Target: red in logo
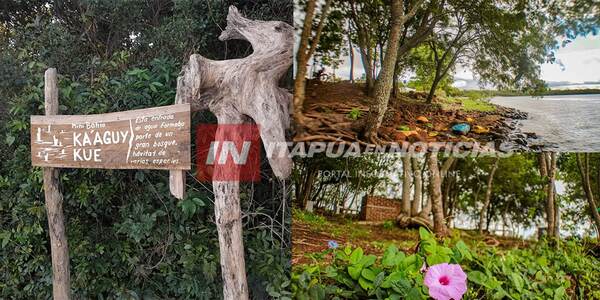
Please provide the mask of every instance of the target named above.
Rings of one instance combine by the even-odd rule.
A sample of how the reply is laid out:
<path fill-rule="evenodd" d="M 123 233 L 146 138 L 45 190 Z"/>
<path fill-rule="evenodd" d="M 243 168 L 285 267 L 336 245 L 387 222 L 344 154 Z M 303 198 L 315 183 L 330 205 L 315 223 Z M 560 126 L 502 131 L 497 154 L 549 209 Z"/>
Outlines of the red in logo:
<path fill-rule="evenodd" d="M 260 137 L 258 125 L 254 124 L 199 124 L 196 129 L 196 148 L 197 176 L 198 180 L 206 182 L 215 181 L 235 181 L 256 182 L 260 181 Z"/>

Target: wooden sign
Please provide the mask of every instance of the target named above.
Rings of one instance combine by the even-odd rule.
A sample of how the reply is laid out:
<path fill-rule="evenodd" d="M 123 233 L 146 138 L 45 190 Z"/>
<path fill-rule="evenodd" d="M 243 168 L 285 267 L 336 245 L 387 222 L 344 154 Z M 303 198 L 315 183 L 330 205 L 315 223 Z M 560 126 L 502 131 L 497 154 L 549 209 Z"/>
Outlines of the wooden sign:
<path fill-rule="evenodd" d="M 190 132 L 190 104 L 177 104 L 175 105 L 96 115 L 71 115 L 31 116 L 31 153 L 32 165 L 46 167 L 85 168 L 128 169 L 156 169 L 187 170 L 191 169 Z"/>

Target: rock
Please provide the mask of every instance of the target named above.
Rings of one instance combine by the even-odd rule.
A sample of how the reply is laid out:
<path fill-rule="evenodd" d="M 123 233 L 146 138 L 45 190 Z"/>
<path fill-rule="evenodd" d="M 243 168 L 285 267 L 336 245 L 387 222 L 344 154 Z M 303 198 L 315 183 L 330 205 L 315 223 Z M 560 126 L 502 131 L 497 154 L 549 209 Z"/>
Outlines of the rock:
<path fill-rule="evenodd" d="M 453 133 L 461 135 L 465 135 L 468 134 L 471 128 L 469 124 L 464 123 L 460 123 L 455 125 L 451 128 Z"/>
<path fill-rule="evenodd" d="M 475 125 L 473 129 L 473 133 L 474 132 L 478 134 L 482 134 L 491 132 L 490 131 L 489 128 L 483 126 L 477 125 Z"/>
<path fill-rule="evenodd" d="M 424 116 L 419 116 L 416 120 L 418 121 L 416 122 L 425 123 L 429 123 L 429 120 Z"/>

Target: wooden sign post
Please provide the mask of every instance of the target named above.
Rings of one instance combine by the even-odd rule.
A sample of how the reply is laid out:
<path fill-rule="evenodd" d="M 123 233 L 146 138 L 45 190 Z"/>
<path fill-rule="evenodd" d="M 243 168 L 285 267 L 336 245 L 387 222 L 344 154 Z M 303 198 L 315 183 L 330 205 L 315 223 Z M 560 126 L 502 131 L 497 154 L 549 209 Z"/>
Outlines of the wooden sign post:
<path fill-rule="evenodd" d="M 59 170 L 51 167 L 43 167 L 43 182 L 45 194 L 45 201 L 48 219 L 53 275 L 53 299 L 70 299 L 70 278 L 68 248 L 62 207 L 63 201 L 63 196 L 60 189 L 59 174 Z M 56 69 L 48 69 L 45 74 L 45 112 L 47 116 L 56 115 L 59 107 L 58 100 L 57 73 Z"/>
<path fill-rule="evenodd" d="M 178 193 L 172 193 L 178 198 L 183 198 L 185 171 L 191 169 L 190 136 L 190 104 L 183 104 L 96 115 L 58 115 L 58 82 L 56 69 L 47 69 L 45 76 L 45 116 L 31 116 L 31 154 L 32 166 L 43 166 L 43 181 L 51 247 L 53 278 L 53 298 L 59 300 L 70 299 L 70 278 L 68 248 L 62 205 L 63 197 L 60 184 L 58 168 L 151 169 L 160 169 L 171 170 L 171 192 L 177 186 Z M 178 174 L 174 179 L 173 173 Z"/>

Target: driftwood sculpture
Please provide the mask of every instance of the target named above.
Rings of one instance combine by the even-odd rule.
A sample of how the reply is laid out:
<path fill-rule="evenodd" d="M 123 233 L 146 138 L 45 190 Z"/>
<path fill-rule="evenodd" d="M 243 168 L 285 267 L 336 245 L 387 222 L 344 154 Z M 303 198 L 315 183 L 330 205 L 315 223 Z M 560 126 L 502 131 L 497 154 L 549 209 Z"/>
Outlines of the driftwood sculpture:
<path fill-rule="evenodd" d="M 289 111 L 292 95 L 286 90 L 278 87 L 278 83 L 291 66 L 293 54 L 293 28 L 284 22 L 274 21 L 260 21 L 245 19 L 234 6 L 229 8 L 226 28 L 218 39 L 222 41 L 236 39 L 250 41 L 254 51 L 249 57 L 220 61 L 210 60 L 197 54 L 193 54 L 178 79 L 176 103 L 191 103 L 193 110 L 210 110 L 217 118 L 219 124 L 241 124 L 255 122 L 259 127 L 261 139 L 265 145 L 279 145 L 279 149 L 274 156 L 268 158 L 275 175 L 281 179 L 287 178 L 291 171 L 292 163 L 285 145 L 285 130 L 290 127 Z M 215 197 L 215 213 L 219 239 L 224 299 L 249 299 L 246 279 L 239 193 L 239 181 L 213 181 L 213 189 Z M 224 129 L 218 129 L 216 135 L 217 139 L 225 134 Z M 231 170 L 220 170 L 216 164 L 214 172 L 231 172 Z"/>

